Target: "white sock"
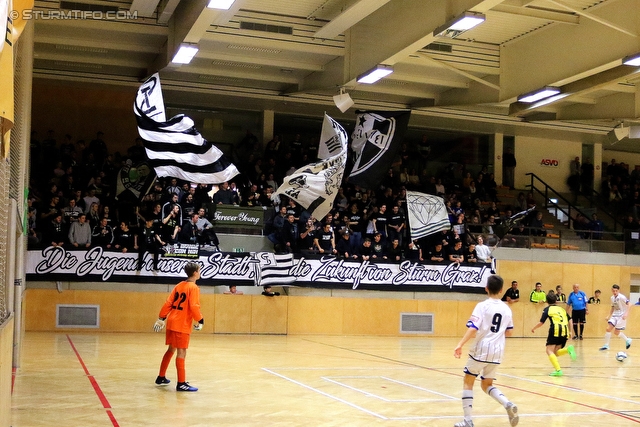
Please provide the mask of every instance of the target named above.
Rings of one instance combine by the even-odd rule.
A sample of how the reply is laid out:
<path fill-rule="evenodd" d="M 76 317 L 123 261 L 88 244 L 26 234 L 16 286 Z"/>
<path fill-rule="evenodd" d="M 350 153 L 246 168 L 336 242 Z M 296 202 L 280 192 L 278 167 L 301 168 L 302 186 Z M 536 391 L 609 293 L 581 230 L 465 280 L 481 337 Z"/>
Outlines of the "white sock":
<path fill-rule="evenodd" d="M 624 333 L 622 332 L 620 332 L 619 337 L 626 342 L 627 338 L 628 339 Z"/>
<path fill-rule="evenodd" d="M 464 416 L 465 421 L 466 420 L 471 420 L 473 400 L 473 390 L 463 390 L 462 393 L 462 404 Z"/>
<path fill-rule="evenodd" d="M 609 347 L 611 335 L 611 332 L 606 332 L 605 335 L 605 345 Z"/>
<path fill-rule="evenodd" d="M 486 393 L 501 404 L 504 408 L 508 402 L 508 400 L 497 387 L 491 386 L 487 389 Z"/>

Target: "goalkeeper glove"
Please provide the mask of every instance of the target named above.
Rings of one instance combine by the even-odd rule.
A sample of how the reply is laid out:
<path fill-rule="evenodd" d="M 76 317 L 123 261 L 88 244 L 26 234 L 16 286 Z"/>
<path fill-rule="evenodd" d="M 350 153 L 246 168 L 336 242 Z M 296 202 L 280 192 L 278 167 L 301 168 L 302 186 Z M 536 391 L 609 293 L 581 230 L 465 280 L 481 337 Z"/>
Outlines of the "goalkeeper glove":
<path fill-rule="evenodd" d="M 197 331 L 201 331 L 203 327 L 204 321 L 204 319 L 201 319 L 198 323 L 194 325 L 194 330 Z"/>
<path fill-rule="evenodd" d="M 154 323 L 153 329 L 155 332 L 159 332 L 163 330 L 165 326 L 165 320 L 160 318 Z"/>

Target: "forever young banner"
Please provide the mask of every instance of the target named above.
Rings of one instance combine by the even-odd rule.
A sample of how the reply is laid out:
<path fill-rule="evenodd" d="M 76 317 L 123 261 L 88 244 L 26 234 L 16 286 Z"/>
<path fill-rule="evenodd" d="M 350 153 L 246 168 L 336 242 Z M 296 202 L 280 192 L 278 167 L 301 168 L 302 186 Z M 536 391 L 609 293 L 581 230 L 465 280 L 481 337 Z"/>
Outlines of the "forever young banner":
<path fill-rule="evenodd" d="M 327 256 L 291 257 L 279 257 L 267 252 L 251 253 L 227 253 L 218 252 L 200 256 L 197 261 L 202 264 L 200 285 L 261 285 L 264 280 L 275 286 L 288 285 L 322 288 L 358 289 L 408 291 L 466 292 L 483 293 L 487 278 L 491 273 L 491 265 L 423 264 L 407 261 L 398 264 L 349 261 Z M 80 250 L 68 251 L 60 247 L 49 247 L 42 250 L 32 250 L 28 252 L 26 265 L 27 279 L 31 281 L 92 281 L 174 283 L 184 277 L 183 268 L 186 263 L 194 260 L 175 258 L 159 258 L 158 270 L 153 270 L 153 260 L 150 254 L 145 255 L 142 270 L 137 270 L 137 253 L 107 252 L 98 247 L 86 251 Z M 273 276 L 264 272 L 273 271 L 280 268 L 287 271 L 282 280 L 273 280 Z"/>

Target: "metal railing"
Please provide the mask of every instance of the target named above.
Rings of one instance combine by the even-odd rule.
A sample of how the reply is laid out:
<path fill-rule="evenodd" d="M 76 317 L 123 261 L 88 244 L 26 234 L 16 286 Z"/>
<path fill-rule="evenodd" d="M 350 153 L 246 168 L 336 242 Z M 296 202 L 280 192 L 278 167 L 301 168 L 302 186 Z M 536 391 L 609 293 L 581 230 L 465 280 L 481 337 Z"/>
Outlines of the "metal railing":
<path fill-rule="evenodd" d="M 595 231 L 591 230 L 545 229 L 517 226 L 507 234 L 499 241 L 498 246 L 506 248 L 547 249 L 624 254 L 640 254 L 640 233 Z"/>
<path fill-rule="evenodd" d="M 573 205 L 570 201 L 533 173 L 527 173 L 526 175 L 530 176 L 530 185 L 526 186 L 532 191 L 542 196 L 544 199 L 543 207 L 550 213 L 552 209 L 557 219 L 558 217 L 558 212 L 562 212 L 568 219 L 568 227 L 573 229 L 575 216 L 579 213 L 590 220 L 591 216 L 585 209 L 580 209 Z M 614 232 L 623 229 L 621 224 L 615 217 L 605 210 L 599 210 L 597 214 L 604 214 L 613 221 L 614 227 Z M 551 199 L 556 200 L 554 203 Z M 562 206 L 559 202 L 562 201 Z"/>

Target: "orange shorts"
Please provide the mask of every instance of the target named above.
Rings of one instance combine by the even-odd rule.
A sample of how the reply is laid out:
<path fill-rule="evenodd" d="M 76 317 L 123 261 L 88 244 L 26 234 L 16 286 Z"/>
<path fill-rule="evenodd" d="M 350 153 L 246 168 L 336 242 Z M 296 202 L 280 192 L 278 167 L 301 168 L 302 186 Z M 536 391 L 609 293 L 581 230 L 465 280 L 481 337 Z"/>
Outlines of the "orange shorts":
<path fill-rule="evenodd" d="M 171 330 L 166 330 L 166 340 L 165 344 L 170 345 L 175 348 L 180 349 L 187 349 L 189 345 L 190 335 L 191 334 L 183 333 Z"/>

